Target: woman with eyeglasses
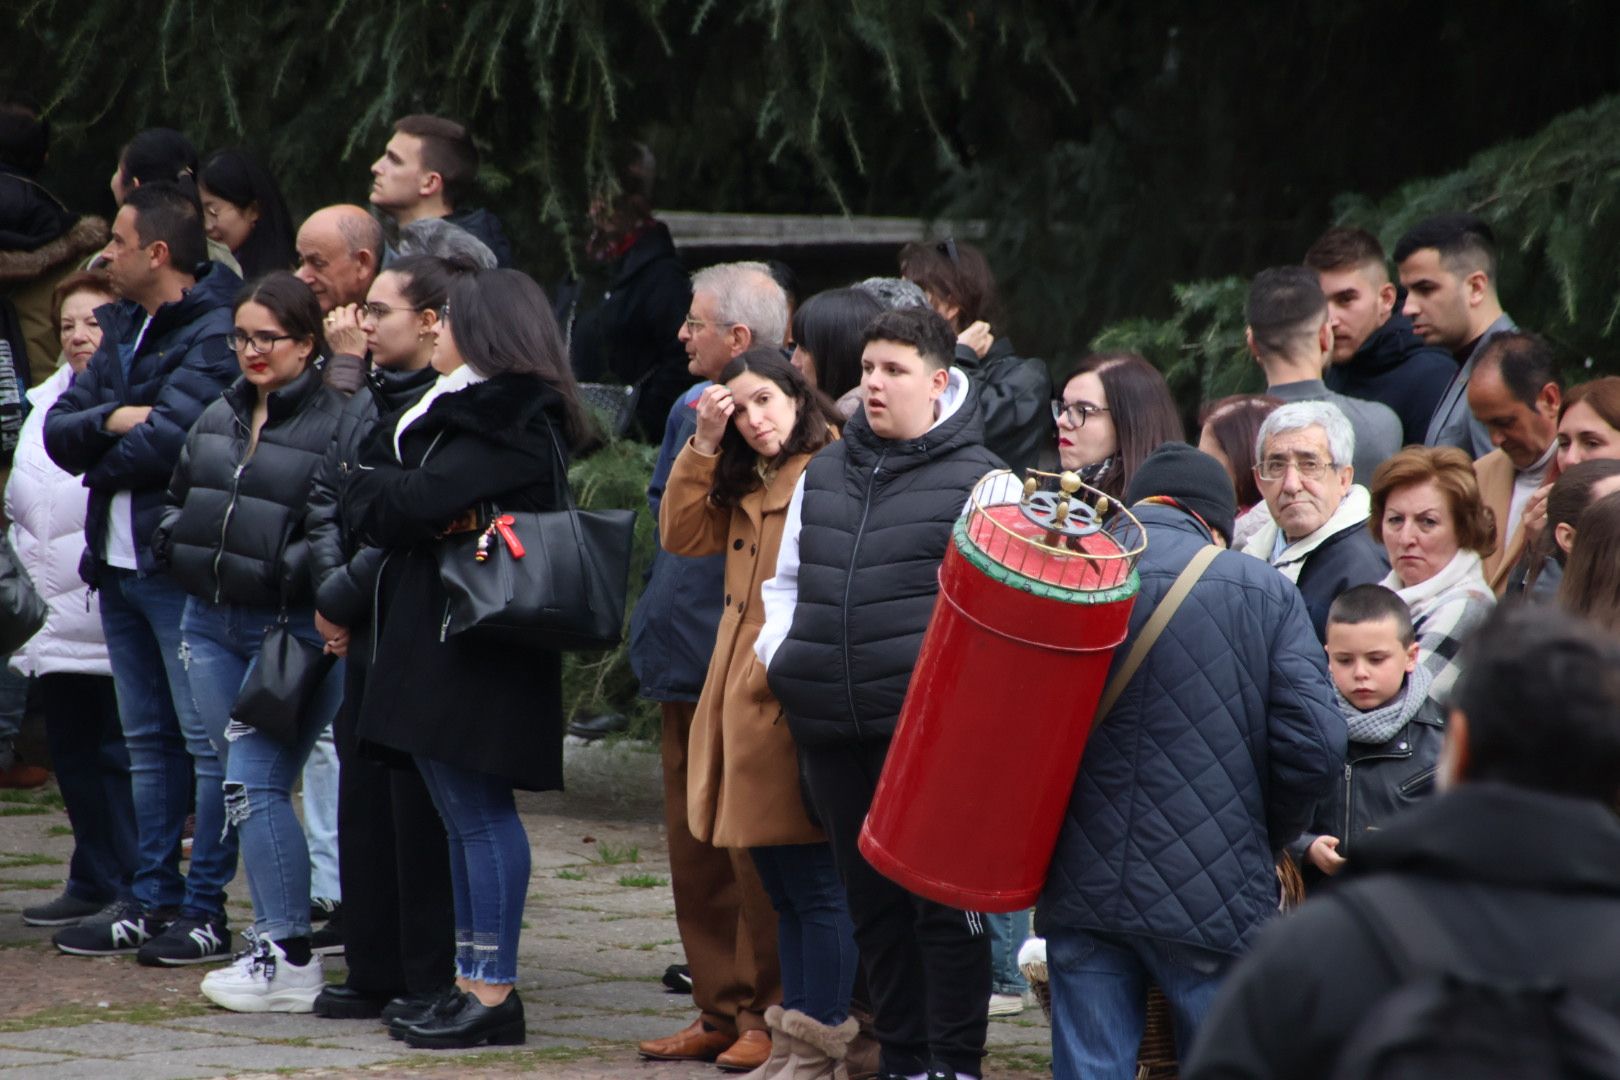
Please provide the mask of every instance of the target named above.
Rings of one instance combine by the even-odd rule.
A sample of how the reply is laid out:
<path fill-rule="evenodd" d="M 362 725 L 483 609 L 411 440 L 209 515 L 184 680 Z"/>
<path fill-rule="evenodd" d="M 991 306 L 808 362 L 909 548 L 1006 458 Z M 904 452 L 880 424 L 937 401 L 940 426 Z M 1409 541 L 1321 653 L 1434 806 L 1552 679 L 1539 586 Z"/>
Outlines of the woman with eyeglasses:
<path fill-rule="evenodd" d="M 230 148 L 213 153 L 203 164 L 198 179 L 198 192 L 204 213 L 205 231 L 210 240 L 225 245 L 240 264 L 243 278 L 250 279 L 274 270 L 292 270 L 297 262 L 292 220 L 276 181 L 262 163 L 244 148 Z"/>
<path fill-rule="evenodd" d="M 441 376 L 416 404 L 372 431 L 343 495 L 342 518 L 348 533 L 387 552 L 373 600 L 379 613 L 374 657 L 358 722 L 361 742 L 414 758 L 448 834 L 455 927 L 456 984 L 435 1002 L 395 1018 L 391 1028 L 410 1046 L 440 1048 L 518 1044 L 525 1040 L 524 1010 L 516 989 L 518 946 L 529 882 L 530 845 L 515 806 L 513 789 L 550 790 L 562 787 L 561 655 L 441 630 L 447 599 L 435 554 L 446 532 L 487 529 L 493 512 L 557 511 L 568 506 L 567 455 L 590 434 L 559 329 L 542 289 L 518 270 L 496 269 L 464 274 L 453 283 L 438 322 L 432 364 Z"/>
<path fill-rule="evenodd" d="M 372 356 L 372 370 L 346 404 L 334 444 L 316 477 L 307 517 L 312 565 L 317 587 L 315 622 L 330 651 L 345 658 L 345 701 L 332 725 L 339 759 L 337 813 L 343 827 L 336 838 L 341 865 L 346 981 L 326 987 L 314 1005 L 315 1014 L 334 1019 L 371 1018 L 424 1007 L 451 983 L 453 972 L 453 918 L 447 842 L 444 829 L 415 764 L 403 756 L 387 762 L 359 752 L 358 717 L 368 678 L 373 645 L 372 606 L 383 551 L 362 545 L 342 527 L 339 506 L 344 485 L 357 466 L 360 447 L 384 416 L 396 415 L 415 404 L 440 376 L 431 365 L 440 313 L 454 280 L 475 268 L 469 262 L 408 255 L 377 276 L 360 315 L 357 340 L 347 340 L 348 328 L 327 331 L 333 352 Z M 413 882 L 408 901 L 399 891 L 399 881 Z"/>
<path fill-rule="evenodd" d="M 200 990 L 211 1001 L 233 1011 L 308 1012 L 324 981 L 320 959 L 310 951 L 310 853 L 289 796 L 317 737 L 327 727 L 341 700 L 342 672 L 330 671 L 301 721 L 291 746 L 231 719 L 232 708 L 270 628 L 284 619 L 293 634 L 323 649 L 314 621 L 314 590 L 304 518 L 314 475 L 337 431 L 344 399 L 324 385 L 314 361 L 326 347 L 319 304 L 307 286 L 288 271 L 277 271 L 245 286 L 235 301 L 232 341 L 243 375 L 203 412 L 190 432 L 169 487 L 168 504 L 154 537 L 154 551 L 189 595 L 180 624 L 191 692 L 205 725 L 228 745 L 223 784 L 227 828 L 236 829 L 254 908 L 253 946 L 232 964 L 205 977 Z"/>
<path fill-rule="evenodd" d="M 1471 457 L 1455 447 L 1407 447 L 1380 465 L 1372 478 L 1370 527 L 1373 537 L 1385 546 L 1392 570 L 1381 584 L 1393 590 L 1407 603 L 1418 639 L 1419 661 L 1433 676 L 1429 695 L 1443 705 L 1460 671 L 1459 654 L 1467 637 L 1488 618 L 1497 598 L 1482 573 L 1482 559 L 1495 549 L 1498 531 L 1493 512 L 1484 504 Z"/>
<path fill-rule="evenodd" d="M 1151 452 L 1163 443 L 1184 440 L 1183 426 L 1167 385 L 1158 371 L 1140 355 L 1124 352 L 1092 354 L 1081 361 L 1061 380 L 1061 397 L 1053 400 L 1050 407 L 1057 426 L 1058 460 L 1062 470 L 1078 472 L 1085 482 L 1116 500 L 1121 499 L 1136 471 Z"/>

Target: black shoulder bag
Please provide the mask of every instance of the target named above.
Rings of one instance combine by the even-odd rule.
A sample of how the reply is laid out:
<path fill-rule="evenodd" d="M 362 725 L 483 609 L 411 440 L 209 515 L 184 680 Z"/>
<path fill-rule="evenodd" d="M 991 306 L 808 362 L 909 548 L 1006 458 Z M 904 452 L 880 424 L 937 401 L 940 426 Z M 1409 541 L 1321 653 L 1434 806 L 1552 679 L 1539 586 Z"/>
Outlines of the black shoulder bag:
<path fill-rule="evenodd" d="M 447 536 L 437 543 L 435 554 L 447 598 L 440 636 L 443 641 L 454 635 L 552 651 L 596 651 L 616 648 L 621 638 L 636 517 L 635 510 L 580 510 L 575 503 L 554 428 L 549 428 L 558 484 L 568 504 L 562 510 L 542 512 L 505 512 L 495 508 L 485 529 Z"/>

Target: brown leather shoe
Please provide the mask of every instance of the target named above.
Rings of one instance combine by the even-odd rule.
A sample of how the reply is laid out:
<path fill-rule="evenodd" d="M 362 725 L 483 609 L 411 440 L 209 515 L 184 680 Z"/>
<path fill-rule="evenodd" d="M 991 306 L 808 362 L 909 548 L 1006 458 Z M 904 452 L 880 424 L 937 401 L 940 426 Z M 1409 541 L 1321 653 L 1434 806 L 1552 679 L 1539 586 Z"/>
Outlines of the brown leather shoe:
<path fill-rule="evenodd" d="M 8 768 L 0 770 L 0 788 L 15 789 L 34 789 L 42 786 L 48 781 L 48 773 L 45 768 L 16 761 Z"/>
<path fill-rule="evenodd" d="M 644 1041 L 638 1044 L 638 1052 L 644 1057 L 652 1059 L 681 1061 L 685 1060 L 709 1062 L 714 1061 L 738 1040 L 734 1036 L 720 1031 L 707 1029 L 700 1019 L 672 1036 Z M 765 1040 L 768 1055 L 768 1036 Z"/>
<path fill-rule="evenodd" d="M 768 1059 L 771 1051 L 771 1039 L 768 1031 L 757 1029 L 743 1031 L 730 1048 L 715 1059 L 715 1064 L 722 1070 L 743 1072 L 758 1068 Z"/>

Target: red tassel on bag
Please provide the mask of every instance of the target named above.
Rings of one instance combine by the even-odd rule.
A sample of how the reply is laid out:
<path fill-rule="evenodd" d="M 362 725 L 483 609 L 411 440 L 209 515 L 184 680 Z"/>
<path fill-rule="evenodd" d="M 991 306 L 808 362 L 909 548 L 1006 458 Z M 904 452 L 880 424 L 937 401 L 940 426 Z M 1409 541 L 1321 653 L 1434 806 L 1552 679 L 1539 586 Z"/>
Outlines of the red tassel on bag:
<path fill-rule="evenodd" d="M 522 559 L 527 552 L 511 526 L 516 522 L 512 515 L 502 514 L 495 518 L 493 526 L 507 547 L 513 559 Z"/>

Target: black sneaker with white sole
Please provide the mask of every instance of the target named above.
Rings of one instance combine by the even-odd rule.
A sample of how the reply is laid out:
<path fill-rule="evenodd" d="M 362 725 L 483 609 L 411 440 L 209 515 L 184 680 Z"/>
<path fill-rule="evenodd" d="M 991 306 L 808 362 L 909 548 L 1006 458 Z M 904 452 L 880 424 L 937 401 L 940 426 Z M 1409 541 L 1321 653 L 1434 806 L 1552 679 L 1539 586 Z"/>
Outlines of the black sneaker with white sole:
<path fill-rule="evenodd" d="M 47 927 L 73 926 L 103 911 L 106 904 L 81 899 L 65 892 L 50 901 L 22 909 L 22 920 L 25 925 Z"/>
<path fill-rule="evenodd" d="M 178 917 L 162 932 L 140 947 L 137 953 L 137 961 L 144 966 L 176 966 L 223 962 L 231 959 L 231 933 L 224 915 L 201 919 L 185 916 Z"/>
<path fill-rule="evenodd" d="M 342 956 L 345 951 L 345 943 L 342 928 L 343 916 L 340 908 L 333 912 L 325 924 L 311 933 L 309 938 L 311 950 L 314 954 L 328 956 Z"/>
<path fill-rule="evenodd" d="M 341 901 L 323 897 L 313 897 L 310 902 L 310 922 L 313 924 L 326 922 L 337 915 L 341 909 Z"/>
<path fill-rule="evenodd" d="M 147 912 L 134 900 L 119 900 L 75 925 L 65 927 L 53 936 L 53 942 L 60 951 L 71 955 L 104 956 L 136 952 L 164 930 L 175 917 L 172 911 Z"/>

